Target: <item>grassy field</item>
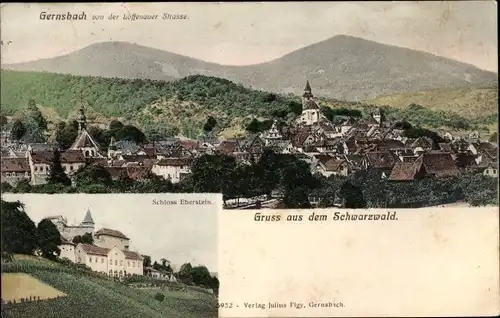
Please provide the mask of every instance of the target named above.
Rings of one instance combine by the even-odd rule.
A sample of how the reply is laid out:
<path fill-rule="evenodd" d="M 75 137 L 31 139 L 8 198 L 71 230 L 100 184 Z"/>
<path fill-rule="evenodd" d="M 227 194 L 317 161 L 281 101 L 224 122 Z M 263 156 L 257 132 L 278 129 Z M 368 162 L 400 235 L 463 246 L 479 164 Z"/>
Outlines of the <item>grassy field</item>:
<path fill-rule="evenodd" d="M 215 296 L 209 294 L 192 291 L 178 291 L 144 290 L 130 287 L 122 283 L 76 271 L 58 264 L 36 261 L 32 259 L 21 259 L 17 256 L 12 263 L 2 263 L 2 272 L 17 275 L 24 273 L 66 294 L 66 297 L 27 303 L 20 303 L 3 306 L 2 311 L 2 317 L 45 317 L 49 318 L 86 317 L 128 317 L 132 318 L 163 317 L 198 317 L 202 318 L 217 317 L 216 300 Z M 162 292 L 165 296 L 165 300 L 161 301 L 154 300 L 154 295 L 158 292 Z M 4 294 L 4 287 L 2 287 L 2 298 Z"/>
<path fill-rule="evenodd" d="M 20 302 L 23 299 L 30 299 L 31 297 L 42 300 L 55 298 L 67 295 L 50 286 L 27 274 L 21 273 L 6 273 L 1 275 L 1 289 L 2 299 L 7 302 L 12 301 Z"/>

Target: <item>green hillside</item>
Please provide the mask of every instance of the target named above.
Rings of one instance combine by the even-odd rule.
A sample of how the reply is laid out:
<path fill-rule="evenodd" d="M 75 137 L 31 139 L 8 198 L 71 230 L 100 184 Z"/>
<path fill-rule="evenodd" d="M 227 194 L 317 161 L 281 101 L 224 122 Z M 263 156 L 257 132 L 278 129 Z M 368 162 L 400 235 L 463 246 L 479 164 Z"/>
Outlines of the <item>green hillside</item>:
<path fill-rule="evenodd" d="M 157 133 L 195 137 L 202 131 L 202 127 L 208 116 L 213 116 L 217 121 L 216 132 L 228 137 L 244 134 L 246 126 L 252 117 L 267 118 L 277 116 L 290 119 L 301 110 L 300 97 L 292 94 L 283 95 L 251 89 L 224 79 L 199 75 L 189 76 L 173 82 L 158 81 L 145 79 L 126 79 L 76 76 L 50 73 L 22 72 L 1 70 L 1 106 L 3 115 L 15 116 L 26 107 L 29 100 L 33 99 L 49 122 L 49 128 L 59 121 L 74 118 L 79 103 L 86 105 L 86 115 L 92 123 L 106 124 L 115 119 L 138 126 L 148 134 Z M 422 93 L 427 98 L 423 99 L 417 94 L 408 94 L 406 98 L 395 97 L 366 102 L 349 102 L 323 98 L 319 101 L 321 106 L 338 110 L 344 108 L 361 110 L 364 116 L 368 115 L 375 105 L 382 105 L 390 119 L 405 119 L 413 124 L 440 130 L 469 131 L 473 129 L 486 132 L 495 130 L 494 126 L 497 122 L 497 111 L 498 95 L 495 89 L 468 89 L 466 94 L 459 95 L 458 90 L 439 90 Z"/>
<path fill-rule="evenodd" d="M 2 273 L 20 272 L 28 274 L 68 295 L 67 296 L 54 299 L 2 306 L 2 317 L 37 317 L 41 318 L 94 317 L 120 318 L 125 317 L 135 318 L 160 317 L 217 317 L 216 302 L 215 296 L 205 293 L 193 291 L 162 291 L 150 289 L 138 289 L 127 286 L 119 282 L 106 279 L 44 260 L 40 261 L 35 259 L 17 259 L 10 263 L 2 263 Z M 158 301 L 154 297 L 160 291 L 166 298 L 162 301 Z"/>

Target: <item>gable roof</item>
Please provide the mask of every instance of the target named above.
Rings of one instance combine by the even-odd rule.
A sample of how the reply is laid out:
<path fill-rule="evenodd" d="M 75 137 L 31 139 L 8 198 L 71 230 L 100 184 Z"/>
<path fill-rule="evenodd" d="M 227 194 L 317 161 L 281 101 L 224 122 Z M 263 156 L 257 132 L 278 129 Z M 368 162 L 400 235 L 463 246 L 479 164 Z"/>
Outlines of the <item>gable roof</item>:
<path fill-rule="evenodd" d="M 141 260 L 143 259 L 141 255 L 139 253 L 131 251 L 126 250 L 122 250 L 122 251 L 124 254 L 126 259 L 135 260 Z"/>
<path fill-rule="evenodd" d="M 83 243 L 79 244 L 84 251 L 88 254 L 94 255 L 107 256 L 110 250 L 110 249 L 88 244 L 81 244 Z"/>
<path fill-rule="evenodd" d="M 425 153 L 421 155 L 422 161 L 427 172 L 435 175 L 439 177 L 452 176 L 456 176 L 460 174 L 460 172 L 456 166 L 454 161 L 450 153 L 444 153 Z"/>
<path fill-rule="evenodd" d="M 319 161 L 326 171 L 338 171 L 346 161 L 347 160 L 337 160 L 334 158 L 330 158 L 330 159 L 325 161 L 321 159 Z"/>
<path fill-rule="evenodd" d="M 114 237 L 119 238 L 126 239 L 130 239 L 121 232 L 120 231 L 106 228 L 102 228 L 95 233 L 95 236 L 105 235 Z"/>
<path fill-rule="evenodd" d="M 396 181 L 409 181 L 414 180 L 418 173 L 423 168 L 423 164 L 421 160 L 409 163 L 397 162 L 393 168 L 389 177 L 389 180 Z"/>
<path fill-rule="evenodd" d="M 1 172 L 29 172 L 30 170 L 29 163 L 27 159 L 28 158 L 3 158 L 2 156 L 1 161 Z"/>
<path fill-rule="evenodd" d="M 92 147 L 98 149 L 100 149 L 98 145 L 90 135 L 86 129 L 83 129 L 80 134 L 76 139 L 72 146 L 69 149 L 74 150 L 82 148 Z"/>
<path fill-rule="evenodd" d="M 372 152 L 366 152 L 364 155 L 370 168 L 381 169 L 386 169 L 390 168 L 392 169 L 395 164 L 397 160 L 393 154 L 387 151 L 376 151 Z"/>

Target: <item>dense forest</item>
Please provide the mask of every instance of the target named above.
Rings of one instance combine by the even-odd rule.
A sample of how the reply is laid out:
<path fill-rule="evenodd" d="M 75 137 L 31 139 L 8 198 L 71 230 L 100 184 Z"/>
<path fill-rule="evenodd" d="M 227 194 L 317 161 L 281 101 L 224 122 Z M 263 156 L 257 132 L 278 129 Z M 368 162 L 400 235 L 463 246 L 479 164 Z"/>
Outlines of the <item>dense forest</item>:
<path fill-rule="evenodd" d="M 47 118 L 48 122 L 56 126 L 58 122 L 72 119 L 79 104 L 85 105 L 89 119 L 106 123 L 118 119 L 143 130 L 146 134 L 175 135 L 179 134 L 189 137 L 195 137 L 202 132 L 207 117 L 212 115 L 218 122 L 213 132 L 219 133 L 226 128 L 236 127 L 243 131 L 253 118 L 264 120 L 277 117 L 287 120 L 295 118 L 301 111 L 300 97 L 292 94 L 283 95 L 251 89 L 224 79 L 199 75 L 190 76 L 171 82 L 142 79 L 129 79 L 88 77 L 48 73 L 1 71 L 1 106 L 3 115 L 16 116 L 31 99 L 39 106 L 55 110 L 55 118 Z M 415 125 L 430 128 L 446 128 L 458 130 L 467 130 L 484 128 L 497 120 L 496 114 L 472 119 L 465 118 L 456 113 L 430 109 L 420 105 L 411 104 L 400 108 L 381 106 L 389 119 L 405 120 Z M 319 103 L 328 118 L 341 120 L 354 112 L 355 117 L 367 117 L 375 106 L 362 103 L 338 101 L 320 98 Z"/>

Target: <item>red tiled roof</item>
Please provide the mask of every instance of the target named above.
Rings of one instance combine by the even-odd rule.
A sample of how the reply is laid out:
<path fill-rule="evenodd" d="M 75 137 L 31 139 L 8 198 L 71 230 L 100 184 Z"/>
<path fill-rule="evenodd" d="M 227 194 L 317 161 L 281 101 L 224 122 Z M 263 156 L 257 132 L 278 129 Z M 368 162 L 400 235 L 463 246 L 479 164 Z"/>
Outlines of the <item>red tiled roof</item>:
<path fill-rule="evenodd" d="M 122 176 L 126 176 L 133 180 L 139 180 L 147 178 L 147 177 L 151 171 L 151 167 L 143 166 L 132 166 L 112 167 L 106 166 L 105 169 L 110 173 L 113 180 L 117 180 Z"/>
<path fill-rule="evenodd" d="M 131 251 L 123 250 L 121 251 L 125 254 L 125 258 L 127 259 L 134 260 L 142 260 L 142 256 L 139 253 Z"/>
<path fill-rule="evenodd" d="M 110 249 L 87 244 L 80 244 L 83 250 L 88 254 L 96 255 L 107 256 L 110 250 Z"/>
<path fill-rule="evenodd" d="M 53 155 L 53 151 L 35 151 L 30 153 L 31 159 L 32 157 L 33 164 L 48 164 L 51 162 Z"/>
<path fill-rule="evenodd" d="M 389 177 L 389 180 L 398 181 L 409 181 L 414 180 L 423 165 L 421 160 L 409 163 L 397 162 L 393 168 Z"/>
<path fill-rule="evenodd" d="M 425 168 L 427 172 L 435 175 L 439 177 L 450 176 L 456 176 L 460 174 L 450 153 L 423 153 L 422 156 L 423 163 Z"/>
<path fill-rule="evenodd" d="M 343 160 L 337 160 L 333 158 L 332 158 L 329 160 L 322 164 L 325 166 L 326 171 L 338 171 L 342 165 L 343 164 L 347 161 Z"/>
<path fill-rule="evenodd" d="M 63 152 L 61 152 L 61 163 L 83 163 L 85 162 L 85 158 L 83 155 L 82 151 L 78 150 L 67 150 Z"/>
<path fill-rule="evenodd" d="M 192 140 L 183 140 L 179 142 L 185 149 L 190 150 L 194 150 L 198 148 L 198 141 Z"/>
<path fill-rule="evenodd" d="M 393 168 L 397 160 L 392 153 L 391 153 L 387 151 L 379 152 L 369 152 L 365 153 L 365 157 L 367 160 L 370 167 L 371 168 L 380 169 L 384 169 Z"/>
<path fill-rule="evenodd" d="M 105 235 L 125 239 L 130 239 L 121 232 L 120 231 L 106 228 L 102 228 L 95 233 L 95 236 Z"/>
<path fill-rule="evenodd" d="M 387 139 L 383 139 L 385 140 L 380 140 L 375 142 L 379 150 L 399 149 L 404 148 L 404 144 L 400 141 L 399 140 Z"/>
<path fill-rule="evenodd" d="M 29 172 L 30 170 L 29 163 L 27 158 L 1 158 L 1 172 Z"/>
<path fill-rule="evenodd" d="M 237 141 L 230 140 L 232 141 L 224 140 L 226 141 L 223 141 L 215 148 L 224 154 L 228 154 L 237 151 L 239 145 Z"/>

